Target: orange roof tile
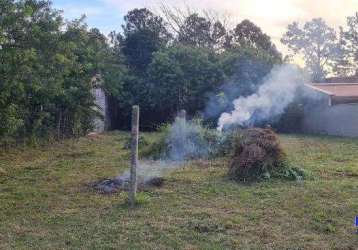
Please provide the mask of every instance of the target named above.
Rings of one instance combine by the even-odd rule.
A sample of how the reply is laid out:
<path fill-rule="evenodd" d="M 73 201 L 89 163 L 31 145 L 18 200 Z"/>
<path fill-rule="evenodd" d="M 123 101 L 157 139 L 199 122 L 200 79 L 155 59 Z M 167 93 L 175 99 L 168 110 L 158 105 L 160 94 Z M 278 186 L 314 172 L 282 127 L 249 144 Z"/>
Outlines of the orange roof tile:
<path fill-rule="evenodd" d="M 326 94 L 329 95 L 340 97 L 358 97 L 358 83 L 331 83 L 327 84 L 310 84 L 313 88 Z"/>

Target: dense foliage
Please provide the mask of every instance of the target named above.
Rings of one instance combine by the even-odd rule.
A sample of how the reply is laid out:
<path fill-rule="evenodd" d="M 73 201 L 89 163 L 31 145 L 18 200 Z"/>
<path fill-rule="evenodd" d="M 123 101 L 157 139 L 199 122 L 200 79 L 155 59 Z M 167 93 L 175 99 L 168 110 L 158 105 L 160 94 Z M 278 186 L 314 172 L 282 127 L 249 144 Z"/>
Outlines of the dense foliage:
<path fill-rule="evenodd" d="M 338 75 L 346 76 L 349 75 L 354 75 L 358 76 L 358 11 L 353 16 L 347 17 L 347 25 L 345 28 L 341 27 L 340 30 L 340 39 L 339 48 L 340 48 L 339 52 L 338 59 L 335 64 L 335 69 Z"/>
<path fill-rule="evenodd" d="M 90 131 L 93 118 L 96 114 L 93 108 L 94 104 L 94 99 L 91 93 L 93 78 L 105 69 L 104 65 L 110 56 L 110 51 L 105 38 L 97 29 L 88 30 L 82 19 L 76 20 L 65 24 L 60 12 L 51 8 L 50 3 L 46 1 L 17 1 L 7 0 L 1 2 L 0 35 L 0 58 L 1 62 L 0 73 L 0 136 L 2 143 L 8 143 L 12 141 L 23 141 L 25 137 L 34 140 L 40 137 L 48 137 L 55 136 L 59 138 L 66 136 L 78 136 Z"/>
<path fill-rule="evenodd" d="M 322 18 L 315 18 L 310 21 L 305 23 L 302 29 L 296 21 L 288 26 L 288 30 L 281 39 L 282 43 L 287 45 L 290 50 L 294 53 L 301 53 L 305 61 L 306 68 L 312 76 L 313 80 L 318 81 L 322 81 L 330 70 L 335 59 L 338 47 L 336 33 L 333 28 L 329 27 Z"/>
<path fill-rule="evenodd" d="M 97 29 L 88 29 L 84 17 L 65 23 L 61 12 L 53 8 L 48 0 L 2 0 L 0 4 L 0 145 L 30 141 L 34 142 L 39 138 L 59 138 L 84 135 L 92 129 L 93 118 L 99 115 L 96 109 L 92 89 L 97 86 L 105 90 L 109 103 L 109 111 L 112 129 L 125 129 L 129 127 L 130 106 L 136 104 L 141 106 L 141 123 L 142 129 L 152 130 L 174 118 L 179 109 L 187 109 L 189 117 L 201 116 L 207 121 L 215 121 L 221 112 L 232 109 L 232 99 L 252 94 L 260 84 L 264 76 L 268 74 L 274 65 L 282 63 L 282 58 L 269 36 L 248 19 L 231 28 L 224 22 L 199 13 L 190 13 L 183 15 L 168 12 L 161 17 L 147 9 L 133 9 L 125 15 L 121 33 L 112 32 L 107 38 Z M 323 21 L 318 20 L 308 23 L 301 31 L 297 25 L 291 25 L 284 41 L 297 53 L 309 49 L 310 40 L 302 40 L 299 34 L 320 35 L 311 38 L 320 41 L 324 38 L 324 51 L 311 51 L 310 54 L 325 53 L 330 48 L 335 34 L 329 27 L 322 27 Z M 341 73 L 343 65 L 346 71 L 353 73 L 357 60 L 356 32 L 357 28 L 357 16 L 347 18 L 347 28 L 341 31 L 341 43 L 337 50 L 343 53 L 339 59 L 341 67 L 331 67 Z M 318 62 L 315 57 L 309 57 L 306 65 L 312 68 L 311 62 Z M 319 57 L 333 65 L 330 58 Z M 324 66 L 320 71 L 326 72 Z M 328 32 L 318 32 L 322 29 Z M 304 39 L 311 39 L 308 35 Z"/>
<path fill-rule="evenodd" d="M 128 128 L 130 106 L 138 103 L 141 107 L 141 123 L 142 129 L 154 129 L 160 124 L 174 118 L 177 112 L 185 108 L 190 116 L 203 115 L 205 119 L 216 119 L 220 112 L 231 108 L 231 102 L 238 94 L 245 95 L 252 93 L 265 75 L 271 70 L 274 64 L 278 64 L 282 62 L 280 54 L 267 35 L 263 33 L 259 27 L 247 20 L 239 24 L 232 30 L 227 30 L 221 22 L 217 20 L 213 21 L 196 13 L 188 15 L 180 24 L 175 32 L 170 33 L 168 27 L 173 25 L 165 23 L 163 19 L 146 9 L 134 9 L 127 14 L 124 19 L 123 32 L 118 34 L 112 33 L 113 42 L 116 46 L 117 54 L 122 54 L 128 71 L 123 80 L 122 90 L 120 94 L 114 97 L 118 109 L 113 113 L 112 128 Z M 217 112 L 204 112 L 207 106 L 223 100 L 224 98 L 226 103 L 221 105 Z M 236 91 L 225 91 L 229 84 Z"/>

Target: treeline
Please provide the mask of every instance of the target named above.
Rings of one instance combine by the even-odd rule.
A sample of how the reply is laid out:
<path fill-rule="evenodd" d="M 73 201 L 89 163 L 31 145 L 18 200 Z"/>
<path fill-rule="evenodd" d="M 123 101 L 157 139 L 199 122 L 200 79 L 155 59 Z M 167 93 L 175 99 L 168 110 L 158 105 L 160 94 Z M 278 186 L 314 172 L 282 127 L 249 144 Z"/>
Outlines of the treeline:
<path fill-rule="evenodd" d="M 53 8 L 48 0 L 1 0 L 0 7 L 0 140 L 1 145 L 30 141 L 34 142 L 39 138 L 60 138 L 84 135 L 91 131 L 93 118 L 98 116 L 91 91 L 97 84 L 104 89 L 109 100 L 109 111 L 112 129 L 127 129 L 129 125 L 130 107 L 137 103 L 141 108 L 141 129 L 154 130 L 159 124 L 171 120 L 178 110 L 185 108 L 190 116 L 200 115 L 206 119 L 214 121 L 221 112 L 231 108 L 231 101 L 238 96 L 251 94 L 274 65 L 283 63 L 282 56 L 269 37 L 251 21 L 245 20 L 232 27 L 227 25 L 225 21 L 207 13 L 184 12 L 166 7 L 161 8 L 161 14 L 156 14 L 147 9 L 134 9 L 125 15 L 121 33 L 113 32 L 106 37 L 97 29 L 88 29 L 83 18 L 71 21 L 65 21 L 61 12 Z M 317 64 L 330 63 L 321 56 L 328 56 L 322 51 L 308 50 L 309 41 L 301 40 L 307 25 L 302 29 L 296 24 L 292 24 L 283 40 L 296 53 L 307 53 L 307 66 L 314 70 Z M 342 39 L 335 38 L 335 45 L 342 41 L 340 63 L 346 69 L 352 70 L 352 63 L 357 63 L 357 47 L 352 46 L 352 41 L 357 38 L 357 16 L 348 19 L 347 29 L 342 31 Z M 312 35 L 313 39 L 322 43 L 322 38 Z M 322 75 L 327 73 L 326 65 L 322 65 Z M 315 29 L 314 25 L 307 28 L 307 33 Z M 332 65 L 332 71 L 339 68 Z"/>

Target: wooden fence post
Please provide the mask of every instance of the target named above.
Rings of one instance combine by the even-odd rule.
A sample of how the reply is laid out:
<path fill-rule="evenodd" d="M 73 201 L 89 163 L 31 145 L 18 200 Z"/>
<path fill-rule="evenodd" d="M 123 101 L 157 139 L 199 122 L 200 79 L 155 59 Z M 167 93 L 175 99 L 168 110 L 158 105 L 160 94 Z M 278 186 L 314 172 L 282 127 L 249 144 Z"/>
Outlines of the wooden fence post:
<path fill-rule="evenodd" d="M 137 176 L 138 154 L 138 150 L 139 128 L 139 106 L 133 106 L 132 109 L 132 123 L 131 134 L 132 138 L 131 145 L 131 160 L 130 179 L 129 198 L 129 202 L 132 207 L 134 206 L 136 201 L 137 183 Z"/>

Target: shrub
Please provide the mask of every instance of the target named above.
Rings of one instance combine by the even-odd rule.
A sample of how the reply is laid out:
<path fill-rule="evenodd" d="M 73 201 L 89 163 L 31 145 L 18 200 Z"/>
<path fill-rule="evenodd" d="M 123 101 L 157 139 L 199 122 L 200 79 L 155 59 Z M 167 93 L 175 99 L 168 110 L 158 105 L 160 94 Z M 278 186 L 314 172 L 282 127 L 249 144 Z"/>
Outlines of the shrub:
<path fill-rule="evenodd" d="M 277 135 L 270 129 L 251 128 L 246 130 L 238 131 L 232 135 L 233 139 L 232 145 L 233 145 L 232 157 L 229 169 L 229 176 L 233 179 L 240 181 L 254 181 L 274 177 L 296 179 L 300 179 L 304 173 L 300 170 L 288 167 L 286 156 L 281 146 Z"/>
<path fill-rule="evenodd" d="M 165 158 L 167 154 L 168 148 L 166 141 L 166 139 L 170 132 L 170 126 L 169 124 L 165 124 L 161 126 L 160 126 L 157 132 L 155 137 L 148 146 L 144 147 L 141 151 L 141 157 L 150 158 L 156 160 L 160 159 Z"/>

